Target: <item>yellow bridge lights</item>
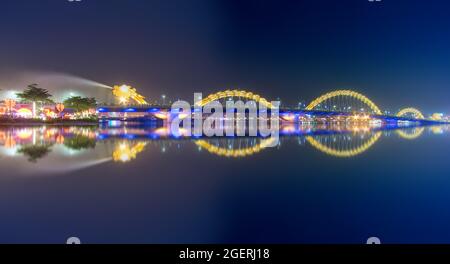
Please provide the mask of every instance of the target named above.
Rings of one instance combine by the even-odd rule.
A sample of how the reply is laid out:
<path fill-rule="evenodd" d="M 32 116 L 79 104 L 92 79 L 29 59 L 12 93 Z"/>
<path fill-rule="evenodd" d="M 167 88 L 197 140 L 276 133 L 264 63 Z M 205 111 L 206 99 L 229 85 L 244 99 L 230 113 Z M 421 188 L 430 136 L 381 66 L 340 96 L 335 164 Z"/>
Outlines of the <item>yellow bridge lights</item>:
<path fill-rule="evenodd" d="M 374 113 L 378 115 L 382 115 L 382 112 L 378 106 L 366 96 L 357 92 L 349 90 L 337 90 L 325 94 L 317 98 L 309 104 L 306 108 L 306 110 L 312 110 L 319 105 L 324 102 L 330 99 L 343 96 L 353 98 L 360 101 L 368 106 L 372 111 Z M 259 95 L 243 90 L 225 90 L 210 95 L 199 102 L 197 102 L 197 106 L 204 106 L 214 101 L 221 99 L 232 97 L 244 98 L 246 99 L 253 100 L 262 104 L 268 108 L 273 108 L 272 103 L 267 100 Z"/>
<path fill-rule="evenodd" d="M 412 114 L 418 119 L 425 119 L 425 117 L 418 109 L 410 107 L 411 108 L 407 108 L 403 109 L 397 113 L 398 118 L 399 117 L 402 117 L 406 115 L 407 114 Z"/>
<path fill-rule="evenodd" d="M 369 107 L 370 110 L 375 114 L 382 115 L 382 112 L 378 106 L 371 100 L 363 94 L 349 90 L 337 90 L 325 94 L 312 101 L 304 110 L 312 110 L 322 103 L 330 99 L 343 96 L 353 98 L 360 101 Z M 244 98 L 258 102 L 268 108 L 273 108 L 273 104 L 259 95 L 243 90 L 227 90 L 212 94 L 202 100 L 195 105 L 200 106 L 205 106 L 214 101 L 225 98 L 234 97 Z M 148 104 L 144 96 L 140 95 L 135 88 L 127 85 L 117 85 L 113 87 L 113 94 L 121 104 L 126 105 L 133 101 L 139 105 L 146 105 Z M 413 114 L 419 119 L 425 119 L 424 115 L 418 110 L 414 108 L 405 108 L 398 113 L 397 116 L 401 117 L 407 114 Z"/>
<path fill-rule="evenodd" d="M 263 98 L 259 95 L 243 90 L 225 90 L 227 91 L 223 91 L 212 94 L 197 103 L 197 106 L 201 106 L 201 107 L 205 106 L 214 101 L 221 99 L 232 97 L 244 98 L 247 99 L 252 100 L 261 104 L 270 109 L 274 107 L 271 102 L 268 101 L 264 98 Z"/>
<path fill-rule="evenodd" d="M 360 145 L 351 147 L 347 146 L 348 148 L 335 147 L 329 146 L 323 143 L 311 136 L 307 136 L 306 139 L 313 147 L 324 153 L 335 157 L 346 158 L 354 157 L 363 153 L 369 149 L 379 140 L 382 135 L 382 132 L 376 132 L 365 142 Z"/>
<path fill-rule="evenodd" d="M 312 110 L 317 106 L 326 101 L 332 98 L 343 96 L 354 98 L 362 102 L 370 108 L 373 112 L 374 113 L 378 115 L 382 115 L 382 112 L 378 106 L 372 101 L 367 97 L 357 92 L 349 90 L 336 90 L 338 91 L 333 91 L 325 94 L 319 97 L 310 103 L 306 108 L 306 110 Z"/>
<path fill-rule="evenodd" d="M 415 128 L 408 130 L 410 131 L 398 130 L 396 131 L 399 136 L 404 139 L 411 140 L 417 139 L 418 138 L 424 133 L 425 129 L 424 127 L 417 127 Z"/>
<path fill-rule="evenodd" d="M 132 86 L 124 85 L 117 85 L 113 87 L 113 94 L 118 100 L 122 105 L 129 105 L 131 100 L 140 105 L 144 105 L 148 104 L 146 100 L 145 101 L 145 97 L 137 93 L 136 89 L 131 87 Z"/>
<path fill-rule="evenodd" d="M 220 156 L 231 158 L 240 158 L 253 155 L 260 152 L 264 149 L 273 144 L 276 139 L 272 138 L 268 138 L 266 139 L 262 139 L 256 146 L 246 147 L 242 149 L 228 149 L 230 148 L 216 146 L 212 144 L 205 140 L 200 140 L 194 142 L 199 147 L 205 149 L 210 153 Z"/>

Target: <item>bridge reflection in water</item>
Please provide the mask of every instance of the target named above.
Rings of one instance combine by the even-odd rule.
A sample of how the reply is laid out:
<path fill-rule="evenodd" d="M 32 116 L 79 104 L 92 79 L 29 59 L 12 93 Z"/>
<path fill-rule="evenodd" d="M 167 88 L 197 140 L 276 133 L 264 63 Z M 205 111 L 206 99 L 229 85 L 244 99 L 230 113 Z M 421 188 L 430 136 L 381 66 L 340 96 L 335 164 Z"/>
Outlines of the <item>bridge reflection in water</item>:
<path fill-rule="evenodd" d="M 84 168 L 111 161 L 125 163 L 133 161 L 148 149 L 157 149 L 162 153 L 168 153 L 172 148 L 182 149 L 188 145 L 195 147 L 199 151 L 226 158 L 246 158 L 264 151 L 268 145 L 272 145 L 274 138 L 247 137 L 223 137 L 211 138 L 201 137 L 197 138 L 189 137 L 182 131 L 177 135 L 173 135 L 168 127 L 142 127 L 136 126 L 98 127 L 0 127 L 0 162 L 4 168 L 10 166 L 17 167 L 16 160 L 22 162 L 20 167 L 27 167 L 26 162 L 35 174 L 39 170 L 46 172 L 57 172 Z M 385 136 L 396 135 L 400 138 L 406 140 L 418 139 L 426 133 L 439 134 L 449 132 L 450 126 L 410 127 L 404 128 L 396 126 L 391 127 L 344 125 L 298 125 L 293 124 L 282 126 L 280 132 L 281 141 L 280 146 L 286 139 L 297 138 L 300 144 L 307 144 L 325 154 L 340 158 L 351 158 L 362 154 L 367 151 Z"/>

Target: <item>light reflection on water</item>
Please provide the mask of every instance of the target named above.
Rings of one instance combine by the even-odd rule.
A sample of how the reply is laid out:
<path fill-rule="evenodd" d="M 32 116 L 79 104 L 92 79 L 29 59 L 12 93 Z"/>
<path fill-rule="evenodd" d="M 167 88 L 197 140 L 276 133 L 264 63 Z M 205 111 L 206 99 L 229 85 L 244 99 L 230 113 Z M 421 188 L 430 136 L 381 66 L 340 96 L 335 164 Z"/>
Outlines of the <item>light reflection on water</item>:
<path fill-rule="evenodd" d="M 449 126 L 404 128 L 324 125 L 282 126 L 279 146 L 272 148 L 264 148 L 271 138 L 204 138 L 174 137 L 166 127 L 142 127 L 129 125 L 116 127 L 0 127 L 0 208 L 2 219 L 0 242 L 59 243 L 71 236 L 76 236 L 86 243 L 334 243 L 363 243 L 371 236 L 377 236 L 387 243 L 437 243 L 450 241 L 449 185 L 448 168 Z"/>
<path fill-rule="evenodd" d="M 199 152 L 205 151 L 210 154 L 226 158 L 243 158 L 263 152 L 274 138 L 243 137 L 194 138 L 172 134 L 168 127 L 159 127 L 122 126 L 114 127 L 65 127 L 37 126 L 35 127 L 0 127 L 0 164 L 2 168 L 14 170 L 16 174 L 32 175 L 67 172 L 86 168 L 107 162 L 131 163 L 141 155 L 147 148 L 162 154 L 176 148 L 182 151 L 188 145 L 195 146 Z M 404 140 L 413 140 L 421 137 L 424 133 L 441 134 L 449 132 L 449 126 L 411 127 L 407 128 L 389 127 L 380 128 L 360 125 L 283 125 L 280 131 L 281 139 L 278 149 L 282 146 L 283 141 L 295 138 L 299 145 L 309 144 L 316 150 L 324 154 L 338 158 L 348 158 L 360 155 L 369 150 L 383 137 L 397 136 Z"/>

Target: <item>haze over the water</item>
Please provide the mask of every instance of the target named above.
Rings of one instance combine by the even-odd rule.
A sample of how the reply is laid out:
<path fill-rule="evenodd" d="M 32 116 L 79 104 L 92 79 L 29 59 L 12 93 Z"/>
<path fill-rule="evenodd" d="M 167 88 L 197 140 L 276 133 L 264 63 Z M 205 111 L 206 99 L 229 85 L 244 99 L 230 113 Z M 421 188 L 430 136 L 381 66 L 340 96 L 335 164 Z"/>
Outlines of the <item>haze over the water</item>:
<path fill-rule="evenodd" d="M 15 93 L 23 91 L 29 84 L 37 84 L 41 87 L 47 89 L 54 97 L 55 101 L 62 101 L 71 96 L 80 96 L 95 97 L 100 102 L 109 102 L 113 100 L 113 96 L 111 94 L 111 86 L 81 77 L 65 73 L 49 72 L 42 72 L 32 71 L 28 72 L 18 73 L 6 76 L 0 76 L 0 99 L 10 98 L 14 98 Z"/>

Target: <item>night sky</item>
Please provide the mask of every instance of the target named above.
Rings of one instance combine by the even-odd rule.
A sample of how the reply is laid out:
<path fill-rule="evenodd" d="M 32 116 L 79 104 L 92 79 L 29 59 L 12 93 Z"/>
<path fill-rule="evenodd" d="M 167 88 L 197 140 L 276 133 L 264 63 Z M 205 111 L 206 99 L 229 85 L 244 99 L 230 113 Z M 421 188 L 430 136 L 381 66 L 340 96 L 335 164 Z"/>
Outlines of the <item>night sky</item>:
<path fill-rule="evenodd" d="M 352 89 L 364 93 L 383 109 L 393 110 L 408 106 L 417 107 L 425 112 L 450 112 L 449 100 L 450 96 L 450 2 L 442 0 L 384 0 L 376 4 L 365 0 L 305 0 L 301 1 L 227 0 L 174 0 L 83 0 L 77 4 L 64 0 L 1 0 L 0 11 L 0 84 L 11 80 L 17 74 L 30 71 L 45 72 L 56 72 L 78 76 L 109 85 L 127 83 L 135 86 L 150 99 L 159 98 L 164 92 L 169 98 L 192 100 L 194 92 L 210 93 L 228 88 L 241 88 L 257 92 L 269 99 L 281 99 L 283 103 L 295 105 L 299 100 L 310 101 L 321 94 L 334 89 Z"/>

